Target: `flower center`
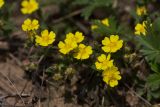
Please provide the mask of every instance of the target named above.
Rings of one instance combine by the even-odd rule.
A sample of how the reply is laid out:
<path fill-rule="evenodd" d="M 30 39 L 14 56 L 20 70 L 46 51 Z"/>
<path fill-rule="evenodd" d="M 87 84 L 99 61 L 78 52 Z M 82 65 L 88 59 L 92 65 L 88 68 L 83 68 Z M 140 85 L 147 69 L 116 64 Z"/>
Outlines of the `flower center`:
<path fill-rule="evenodd" d="M 111 73 L 108 75 L 109 81 L 113 81 L 116 80 L 115 75 L 112 73 Z"/>
<path fill-rule="evenodd" d="M 145 32 L 145 29 L 143 25 L 140 29 L 140 33 L 141 31 L 142 33 Z"/>
<path fill-rule="evenodd" d="M 84 49 L 82 49 L 80 50 L 81 58 L 86 52 L 85 47 Z"/>
<path fill-rule="evenodd" d="M 109 47 L 112 48 L 118 45 L 117 44 L 116 42 L 115 42 L 110 42 Z"/>
<path fill-rule="evenodd" d="M 43 36 L 45 37 L 42 37 L 44 42 L 49 42 L 50 38 L 47 36 Z"/>
<path fill-rule="evenodd" d="M 106 68 L 109 67 L 109 61 L 108 60 L 104 60 L 106 61 L 102 62 L 102 66 Z"/>
<path fill-rule="evenodd" d="M 71 45 L 67 43 L 66 45 L 65 43 L 65 49 L 70 50 L 72 49 L 72 46 Z"/>
<path fill-rule="evenodd" d="M 27 8 L 30 12 L 33 8 L 34 6 L 34 5 L 30 3 L 28 3 Z"/>

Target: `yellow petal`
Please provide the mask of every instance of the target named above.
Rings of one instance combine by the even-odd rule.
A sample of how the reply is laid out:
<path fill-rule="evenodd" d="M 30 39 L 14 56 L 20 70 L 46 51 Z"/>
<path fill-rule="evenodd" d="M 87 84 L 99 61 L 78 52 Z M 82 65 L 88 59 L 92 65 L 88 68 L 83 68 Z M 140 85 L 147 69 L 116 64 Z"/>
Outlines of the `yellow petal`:
<path fill-rule="evenodd" d="M 110 86 L 113 87 L 117 86 L 118 85 L 118 81 L 114 80 L 111 80 L 109 83 Z"/>
<path fill-rule="evenodd" d="M 56 35 L 52 30 L 49 34 L 49 37 L 53 39 L 54 39 Z"/>
<path fill-rule="evenodd" d="M 89 55 L 92 54 L 93 50 L 92 52 L 92 47 L 91 46 L 88 46 L 87 45 L 86 50 Z"/>
<path fill-rule="evenodd" d="M 111 49 L 109 49 L 111 48 L 107 46 L 103 46 L 102 49 L 104 52 L 110 52 Z"/>
<path fill-rule="evenodd" d="M 120 74 L 119 76 L 118 74 L 116 77 L 117 80 L 120 80 L 121 78 Z"/>
<path fill-rule="evenodd" d="M 23 24 L 22 26 L 22 30 L 25 31 L 27 31 L 28 28 L 29 27 Z"/>
<path fill-rule="evenodd" d="M 107 26 L 109 26 L 109 22 L 108 18 L 106 18 L 101 21 L 102 23 L 103 24 Z"/>
<path fill-rule="evenodd" d="M 96 25 L 91 25 L 91 30 L 94 30 L 98 28 L 98 26 Z"/>
<path fill-rule="evenodd" d="M 106 55 L 105 54 L 101 54 L 98 58 L 98 61 L 101 62 L 105 61 L 106 59 Z"/>
<path fill-rule="evenodd" d="M 58 44 L 59 49 L 60 48 L 64 48 L 65 45 L 61 40 Z"/>
<path fill-rule="evenodd" d="M 111 54 L 108 54 L 107 59 L 108 60 L 110 60 L 111 56 Z"/>
<path fill-rule="evenodd" d="M 66 39 L 67 39 L 72 41 L 74 38 L 74 34 L 73 33 L 69 33 L 66 35 Z"/>
<path fill-rule="evenodd" d="M 82 33 L 77 31 L 75 34 L 75 39 L 77 43 L 79 43 L 83 41 L 84 39 L 84 37 Z"/>
<path fill-rule="evenodd" d="M 109 84 L 109 80 L 108 77 L 103 77 L 103 81 L 107 84 Z"/>
<path fill-rule="evenodd" d="M 108 45 L 110 42 L 109 38 L 107 37 L 105 37 L 103 41 L 102 39 L 102 44 L 104 45 Z"/>
<path fill-rule="evenodd" d="M 102 64 L 98 62 L 95 63 L 97 69 L 101 70 L 101 68 Z"/>
<path fill-rule="evenodd" d="M 82 49 L 86 47 L 84 44 L 80 44 L 79 47 L 80 48 Z"/>
<path fill-rule="evenodd" d="M 24 23 L 26 25 L 30 25 L 31 23 L 31 18 L 30 20 L 29 18 L 25 20 Z"/>
<path fill-rule="evenodd" d="M 32 22 L 32 27 L 31 25 L 32 29 L 33 31 L 35 29 L 36 30 L 39 28 L 39 24 L 38 20 L 34 19 Z"/>
<path fill-rule="evenodd" d="M 35 42 L 39 44 L 40 43 L 42 42 L 42 38 L 40 36 L 36 35 L 35 38 L 36 36 Z"/>
<path fill-rule="evenodd" d="M 47 29 L 46 29 L 42 31 L 41 34 L 42 37 L 47 36 L 48 36 L 48 32 L 49 33 Z"/>
<path fill-rule="evenodd" d="M 23 0 L 21 4 L 21 6 L 26 7 L 28 5 L 28 1 L 27 0 Z"/>
<path fill-rule="evenodd" d="M 119 37 L 118 35 L 111 35 L 110 37 L 110 41 L 113 42 L 114 42 L 118 41 Z"/>

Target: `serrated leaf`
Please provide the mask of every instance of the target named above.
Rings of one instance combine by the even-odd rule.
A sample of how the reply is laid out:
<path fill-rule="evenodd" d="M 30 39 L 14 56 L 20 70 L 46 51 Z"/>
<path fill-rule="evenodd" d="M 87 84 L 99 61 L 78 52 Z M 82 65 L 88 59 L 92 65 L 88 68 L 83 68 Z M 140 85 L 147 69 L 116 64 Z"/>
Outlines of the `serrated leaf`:
<path fill-rule="evenodd" d="M 160 73 L 160 65 L 155 63 L 150 63 L 151 68 L 154 72 L 159 73 Z"/>
<path fill-rule="evenodd" d="M 156 73 L 149 75 L 149 77 L 147 79 L 147 84 L 152 90 L 156 90 L 156 89 L 160 88 L 160 74 Z"/>
<path fill-rule="evenodd" d="M 154 98 L 158 99 L 156 98 L 160 98 L 160 90 L 155 90 L 157 91 L 153 91 L 150 93 Z"/>

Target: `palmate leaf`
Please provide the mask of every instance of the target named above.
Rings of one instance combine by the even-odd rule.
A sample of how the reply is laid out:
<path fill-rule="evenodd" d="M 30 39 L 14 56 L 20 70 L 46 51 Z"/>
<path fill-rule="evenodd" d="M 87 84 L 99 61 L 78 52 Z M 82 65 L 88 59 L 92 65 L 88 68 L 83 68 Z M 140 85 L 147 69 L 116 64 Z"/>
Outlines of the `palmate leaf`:
<path fill-rule="evenodd" d="M 152 70 L 156 73 L 160 73 L 160 64 L 154 63 L 150 62 L 152 63 L 148 63 L 150 64 Z"/>
<path fill-rule="evenodd" d="M 149 76 L 147 79 L 147 83 L 148 87 L 150 87 L 152 91 L 155 91 L 160 88 L 160 74 L 159 73 L 155 73 L 150 75 Z"/>
<path fill-rule="evenodd" d="M 147 100 L 151 101 L 154 97 L 154 99 L 159 99 L 160 97 L 160 90 L 158 89 L 154 91 L 151 91 L 149 88 L 147 91 Z"/>
<path fill-rule="evenodd" d="M 146 57 L 148 61 L 154 61 L 156 63 L 160 63 L 160 52 L 156 50 L 154 50 L 147 48 L 149 49 L 145 48 L 147 49 L 142 49 L 141 51 Z"/>

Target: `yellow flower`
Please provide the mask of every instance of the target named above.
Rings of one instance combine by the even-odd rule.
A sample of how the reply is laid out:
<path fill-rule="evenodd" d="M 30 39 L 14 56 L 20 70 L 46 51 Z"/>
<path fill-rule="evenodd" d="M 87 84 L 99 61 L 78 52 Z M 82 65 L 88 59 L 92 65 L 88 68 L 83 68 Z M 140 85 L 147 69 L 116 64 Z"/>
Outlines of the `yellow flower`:
<path fill-rule="evenodd" d="M 106 18 L 102 20 L 101 19 L 101 23 L 108 27 L 109 25 L 109 20 L 110 19 Z"/>
<path fill-rule="evenodd" d="M 66 40 L 64 41 L 76 41 L 74 42 L 79 43 L 83 41 L 84 39 L 84 37 L 82 33 L 77 31 L 75 34 L 71 33 L 68 33 L 66 36 Z"/>
<path fill-rule="evenodd" d="M 106 37 L 105 37 L 103 41 L 102 39 L 102 43 L 104 46 L 102 48 L 103 51 L 106 52 L 113 52 L 111 53 L 118 51 L 121 47 L 122 49 L 123 44 L 123 40 L 119 40 L 119 36 L 117 35 L 111 35 L 110 38 Z"/>
<path fill-rule="evenodd" d="M 0 0 L 0 9 L 4 4 L 4 0 Z"/>
<path fill-rule="evenodd" d="M 90 55 L 91 55 L 93 51 L 92 52 L 92 47 L 91 46 L 87 46 L 83 44 L 80 44 L 78 47 L 78 51 L 74 56 L 74 58 L 83 60 L 84 59 L 88 59 Z"/>
<path fill-rule="evenodd" d="M 38 20 L 34 19 L 33 20 L 29 19 L 26 19 L 22 25 L 22 27 L 23 31 L 27 31 L 36 30 L 39 28 L 39 24 Z"/>
<path fill-rule="evenodd" d="M 60 41 L 58 45 L 59 49 L 59 51 L 63 54 L 67 54 L 71 51 L 77 47 L 77 43 L 74 41 L 66 41 L 64 42 Z"/>
<path fill-rule="evenodd" d="M 105 54 L 101 54 L 97 59 L 99 61 L 95 62 L 95 64 L 97 69 L 100 70 L 106 70 L 108 68 L 113 66 L 113 60 L 110 60 L 110 56 L 111 58 L 110 53 L 106 58 L 106 55 Z"/>
<path fill-rule="evenodd" d="M 37 10 L 38 10 L 39 6 L 38 2 L 35 0 L 23 0 L 21 4 L 22 8 L 21 7 L 21 12 L 24 14 L 30 14 Z"/>
<path fill-rule="evenodd" d="M 41 46 L 47 46 L 51 44 L 55 41 L 55 36 L 56 36 L 54 32 L 53 31 L 49 32 L 47 31 L 49 30 L 44 30 L 41 32 L 41 36 L 36 35 L 36 37 L 35 42 Z"/>
<path fill-rule="evenodd" d="M 138 16 L 146 15 L 147 14 L 147 10 L 145 6 L 141 6 L 143 7 L 137 7 L 136 12 Z"/>
<path fill-rule="evenodd" d="M 143 21 L 142 25 L 141 23 L 138 23 L 135 27 L 135 34 L 138 35 L 142 35 L 140 34 L 146 35 L 146 23 L 145 25 L 146 21 Z"/>
<path fill-rule="evenodd" d="M 109 25 L 109 19 L 107 18 L 103 19 L 101 21 L 102 24 L 108 27 Z M 91 30 L 97 29 L 99 27 L 96 25 L 91 25 Z"/>
<path fill-rule="evenodd" d="M 78 43 L 82 42 L 84 39 L 84 37 L 82 33 L 77 31 L 75 34 L 75 41 Z"/>
<path fill-rule="evenodd" d="M 102 75 L 103 77 L 103 81 L 111 87 L 114 87 L 118 85 L 118 80 L 120 80 L 121 79 L 120 72 L 119 72 L 117 67 L 113 66 L 109 68 L 104 71 L 103 71 Z"/>
<path fill-rule="evenodd" d="M 99 27 L 96 25 L 91 25 L 91 30 L 97 29 Z"/>

